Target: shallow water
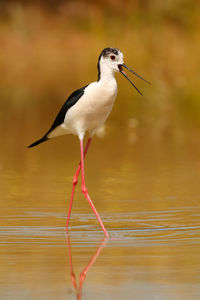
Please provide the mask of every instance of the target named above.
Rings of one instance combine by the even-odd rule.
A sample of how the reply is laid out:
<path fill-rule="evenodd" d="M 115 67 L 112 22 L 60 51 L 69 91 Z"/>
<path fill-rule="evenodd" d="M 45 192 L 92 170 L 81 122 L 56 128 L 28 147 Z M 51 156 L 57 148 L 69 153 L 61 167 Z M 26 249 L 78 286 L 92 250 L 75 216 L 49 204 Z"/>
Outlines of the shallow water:
<path fill-rule="evenodd" d="M 200 299 L 200 211 L 199 207 L 200 189 L 200 147 L 188 142 L 183 145 L 171 145 L 164 143 L 152 145 L 142 144 L 132 145 L 122 133 L 115 131 L 103 140 L 95 138 L 86 159 L 86 183 L 91 196 L 111 238 L 106 240 L 97 222 L 86 201 L 80 193 L 80 185 L 77 186 L 70 224 L 70 236 L 66 235 L 65 230 L 66 215 L 71 191 L 71 182 L 79 157 L 79 142 L 73 137 L 64 137 L 51 141 L 36 148 L 27 150 L 23 144 L 32 142 L 31 135 L 25 137 L 20 146 L 11 141 L 1 147 L 0 183 L 1 195 L 0 242 L 0 264 L 1 268 L 0 291 L 0 299 L 42 299 L 80 299 L 84 300 L 97 299 L 173 299 Z M 117 134 L 121 137 L 119 145 Z"/>

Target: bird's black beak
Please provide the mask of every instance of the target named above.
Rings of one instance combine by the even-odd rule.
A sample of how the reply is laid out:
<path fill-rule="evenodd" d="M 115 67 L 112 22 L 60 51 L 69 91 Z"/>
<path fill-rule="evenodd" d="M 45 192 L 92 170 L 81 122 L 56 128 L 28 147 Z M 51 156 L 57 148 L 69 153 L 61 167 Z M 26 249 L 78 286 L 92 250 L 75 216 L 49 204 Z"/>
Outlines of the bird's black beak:
<path fill-rule="evenodd" d="M 126 68 L 128 70 L 138 77 L 139 78 L 146 82 L 146 83 L 150 84 L 150 82 L 149 82 L 143 78 L 135 72 L 129 68 L 129 67 L 124 64 L 120 64 L 118 65 L 119 71 L 119 72 L 123 74 L 126 78 L 134 87 L 138 92 L 142 95 L 142 94 L 139 90 L 134 84 L 128 77 L 124 71 L 122 67 Z"/>

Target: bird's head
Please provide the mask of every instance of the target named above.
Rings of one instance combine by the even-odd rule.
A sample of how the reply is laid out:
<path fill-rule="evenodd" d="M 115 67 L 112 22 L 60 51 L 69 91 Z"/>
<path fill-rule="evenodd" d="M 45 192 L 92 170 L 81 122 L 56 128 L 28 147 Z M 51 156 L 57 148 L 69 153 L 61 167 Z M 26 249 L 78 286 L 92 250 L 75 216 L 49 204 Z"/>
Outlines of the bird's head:
<path fill-rule="evenodd" d="M 123 54 L 119 49 L 115 48 L 107 48 L 103 49 L 99 57 L 98 64 L 98 68 L 100 72 L 102 72 L 107 68 L 113 71 L 114 72 L 118 72 L 119 70 L 119 69 L 118 65 L 123 64 Z"/>
<path fill-rule="evenodd" d="M 138 92 L 142 95 L 141 93 L 133 83 L 128 77 L 125 72 L 124 73 L 123 67 L 125 68 L 141 79 L 148 83 L 150 83 L 144 79 L 139 75 L 128 67 L 128 66 L 124 64 L 123 58 L 123 54 L 119 49 L 109 47 L 111 48 L 107 48 L 103 49 L 99 57 L 98 62 L 98 80 L 102 79 L 101 78 L 101 73 L 104 72 L 108 72 L 109 70 L 113 72 L 119 72 L 125 76 L 128 81 L 135 87 Z"/>

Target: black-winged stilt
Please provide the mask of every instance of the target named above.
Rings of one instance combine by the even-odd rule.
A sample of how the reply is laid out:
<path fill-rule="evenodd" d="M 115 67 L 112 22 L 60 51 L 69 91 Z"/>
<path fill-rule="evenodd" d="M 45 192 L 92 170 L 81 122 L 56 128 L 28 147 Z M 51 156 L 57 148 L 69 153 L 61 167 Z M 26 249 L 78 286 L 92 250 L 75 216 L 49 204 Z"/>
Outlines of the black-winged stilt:
<path fill-rule="evenodd" d="M 31 148 L 37 145 L 54 137 L 55 137 L 67 134 L 74 134 L 78 136 L 80 141 L 80 147 L 81 159 L 73 179 L 73 184 L 66 226 L 68 232 L 69 223 L 75 189 L 80 171 L 81 169 L 82 181 L 81 190 L 88 201 L 98 220 L 103 230 L 106 237 L 109 237 L 107 232 L 90 198 L 85 184 L 84 163 L 84 159 L 93 136 L 106 120 L 112 109 L 117 93 L 117 83 L 114 76 L 115 72 L 121 72 L 136 89 L 141 95 L 141 93 L 124 72 L 123 67 L 127 69 L 135 75 L 148 83 L 148 82 L 124 64 L 123 58 L 123 54 L 118 48 L 105 48 L 101 53 L 98 60 L 98 80 L 73 92 L 68 98 L 60 110 L 51 127 L 43 137 L 27 147 Z M 86 132 L 89 132 L 89 138 L 84 150 L 83 146 L 83 140 Z"/>

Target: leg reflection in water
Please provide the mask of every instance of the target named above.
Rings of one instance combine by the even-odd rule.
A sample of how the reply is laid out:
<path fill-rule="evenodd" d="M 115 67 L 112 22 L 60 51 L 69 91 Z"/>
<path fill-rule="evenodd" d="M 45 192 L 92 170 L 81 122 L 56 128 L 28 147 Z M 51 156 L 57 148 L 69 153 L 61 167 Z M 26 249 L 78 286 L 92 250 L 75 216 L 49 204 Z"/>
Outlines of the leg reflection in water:
<path fill-rule="evenodd" d="M 103 248 L 105 247 L 108 240 L 108 238 L 104 237 L 104 238 L 100 244 L 96 251 L 86 266 L 82 271 L 80 274 L 79 279 L 79 284 L 77 284 L 76 279 L 73 268 L 72 256 L 71 247 L 70 237 L 68 234 L 67 241 L 69 257 L 70 273 L 71 281 L 75 290 L 77 296 L 77 300 L 81 300 L 82 294 L 82 290 L 84 281 L 86 277 L 88 271 L 94 263 L 99 255 L 102 249 Z"/>

